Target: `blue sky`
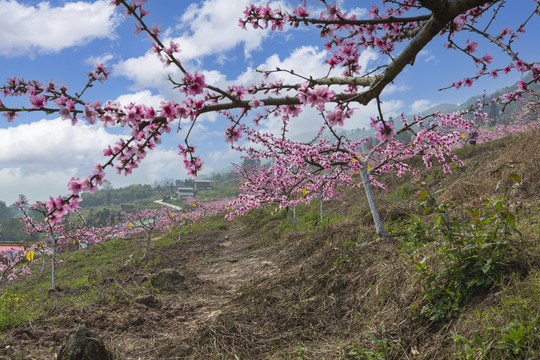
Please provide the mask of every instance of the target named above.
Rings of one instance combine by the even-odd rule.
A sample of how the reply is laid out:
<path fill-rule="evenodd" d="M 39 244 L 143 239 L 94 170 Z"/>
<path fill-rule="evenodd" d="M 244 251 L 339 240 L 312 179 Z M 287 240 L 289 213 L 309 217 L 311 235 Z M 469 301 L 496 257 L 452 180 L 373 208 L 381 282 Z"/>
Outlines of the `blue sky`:
<path fill-rule="evenodd" d="M 61 84 L 67 84 L 73 93 L 81 89 L 94 63 L 104 61 L 111 72 L 110 79 L 86 92 L 85 101 L 116 100 L 124 103 L 143 102 L 149 105 L 159 105 L 162 100 L 182 100 L 181 94 L 166 81 L 167 75 L 178 76 L 178 72 L 171 68 L 165 69 L 156 57 L 148 52 L 151 43 L 142 35 L 133 35 L 134 23 L 109 6 L 109 1 L 51 1 L 47 2 L 0 0 L 0 80 L 3 84 L 8 77 L 15 76 L 44 82 L 52 79 Z M 326 74 L 324 43 L 313 27 L 276 33 L 258 30 L 242 30 L 236 25 L 249 0 L 214 0 L 198 1 L 150 0 L 145 8 L 152 12 L 145 20 L 150 24 L 161 24 L 164 38 L 173 38 L 180 42 L 182 50 L 180 58 L 188 68 L 204 72 L 207 82 L 223 86 L 236 83 L 247 84 L 260 79 L 253 69 L 289 68 L 318 76 Z M 121 136 L 123 131 L 82 124 L 73 126 L 55 116 L 23 115 L 10 125 L 0 117 L 0 199 L 10 204 L 22 193 L 32 200 L 44 200 L 50 195 L 66 194 L 68 178 L 87 176 L 94 163 L 103 162 L 102 150 Z M 437 89 L 476 73 L 476 66 L 461 53 L 445 50 L 443 38 L 438 38 L 417 57 L 414 67 L 408 67 L 384 93 L 384 109 L 388 115 L 418 112 L 438 103 L 459 103 L 485 89 L 489 91 L 512 84 L 521 77 L 518 73 L 478 82 L 473 87 L 437 92 Z M 110 170 L 106 176 L 116 187 L 136 183 L 152 183 L 164 178 L 186 178 L 182 160 L 177 154 L 177 146 L 183 138 L 183 131 L 170 135 L 158 149 L 149 155 L 141 167 L 128 177 L 118 177 Z M 207 174 L 224 170 L 239 156 L 230 150 L 224 140 L 225 120 L 215 116 L 206 116 L 197 124 L 192 140 L 202 153 Z M 538 61 L 540 51 L 537 36 L 540 31 L 540 17 L 535 17 L 516 43 L 516 49 L 526 61 Z M 523 17 L 523 9 L 533 9 L 533 0 L 523 0 L 513 9 L 509 4 L 502 15 L 492 26 L 495 30 L 507 26 L 515 29 Z M 315 112 L 307 112 L 291 126 L 290 136 L 301 137 L 317 129 Z M 375 109 L 371 103 L 345 125 L 346 130 L 366 126 Z M 494 57 L 496 66 L 509 64 L 510 59 L 495 48 L 479 41 L 478 54 L 489 52 Z M 360 61 L 365 69 L 372 69 L 386 60 L 374 51 L 364 51 Z M 367 12 L 374 1 L 338 1 L 342 6 L 361 15 Z M 1 98 L 7 106 L 26 104 L 26 98 Z M 263 124 L 264 130 L 275 131 L 280 127 L 277 121 Z M 273 2 L 285 7 L 298 4 L 297 0 Z M 464 44 L 467 36 L 460 34 L 457 40 Z M 310 6 L 317 7 L 319 3 L 307 1 Z"/>

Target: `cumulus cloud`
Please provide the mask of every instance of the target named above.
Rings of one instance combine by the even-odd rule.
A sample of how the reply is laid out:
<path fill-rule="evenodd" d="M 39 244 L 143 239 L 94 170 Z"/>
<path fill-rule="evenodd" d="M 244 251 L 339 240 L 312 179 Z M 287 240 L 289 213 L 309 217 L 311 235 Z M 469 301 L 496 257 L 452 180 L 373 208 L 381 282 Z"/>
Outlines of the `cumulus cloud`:
<path fill-rule="evenodd" d="M 158 95 L 154 95 L 148 90 L 144 90 L 135 93 L 127 94 L 119 96 L 116 101 L 125 106 L 131 104 L 129 103 L 141 104 L 159 109 L 161 102 L 165 100 L 162 96 Z"/>
<path fill-rule="evenodd" d="M 425 62 L 429 62 L 433 61 L 438 62 L 437 58 L 434 56 L 430 50 L 429 50 L 424 49 L 419 52 L 418 57 L 423 59 Z"/>
<path fill-rule="evenodd" d="M 68 193 L 67 183 L 70 178 L 77 175 L 77 169 L 73 168 L 62 170 L 53 170 L 36 173 L 28 173 L 25 169 L 18 167 L 13 168 L 0 168 L 0 200 L 5 202 L 6 204 L 10 204 L 18 200 L 20 194 L 27 196 L 30 202 L 34 202 L 37 200 L 43 201 L 47 200 L 49 196 L 56 196 Z"/>
<path fill-rule="evenodd" d="M 32 55 L 36 52 L 45 53 L 58 52 L 65 48 L 87 43 L 95 38 L 112 38 L 117 21 L 114 15 L 114 9 L 107 0 L 100 0 L 90 3 L 81 1 L 75 2 L 69 2 L 60 7 L 51 7 L 49 2 L 41 2 L 34 6 L 25 5 L 14 0 L 0 0 L 0 12 L 2 20 L 0 24 L 0 55 L 9 56 Z"/>
<path fill-rule="evenodd" d="M 33 123 L 20 125 L 5 129 L 0 129 L 0 167 L 10 167 L 17 164 L 25 164 L 26 171 L 36 171 L 41 172 L 52 169 L 56 170 L 79 166 L 84 162 L 91 166 L 101 154 L 104 148 L 118 140 L 120 136 L 107 133 L 103 127 L 91 127 L 82 123 L 72 127 L 71 122 L 58 119 L 52 120 L 41 120 Z"/>
<path fill-rule="evenodd" d="M 104 64 L 106 65 L 109 61 L 113 59 L 115 57 L 111 54 L 104 54 L 100 56 L 92 56 L 88 57 L 85 61 L 85 63 L 91 66 L 95 66 L 97 65 Z"/>
<path fill-rule="evenodd" d="M 424 99 L 420 99 L 415 101 L 414 101 L 412 105 L 411 104 L 411 109 L 414 113 L 418 113 L 423 111 L 427 109 L 432 106 L 432 102 L 430 100 Z"/>
<path fill-rule="evenodd" d="M 16 198 L 19 193 L 32 194 L 34 200 L 45 199 L 49 195 L 67 193 L 67 182 L 71 176 L 84 176 L 89 175 L 92 165 L 102 159 L 102 149 L 118 140 L 120 136 L 107 133 L 104 128 L 79 124 L 73 127 L 70 122 L 59 119 L 44 120 L 0 130 L 0 199 L 9 201 Z"/>
<path fill-rule="evenodd" d="M 133 81 L 133 85 L 129 87 L 132 90 L 139 90 L 147 88 L 160 88 L 171 87 L 171 84 L 167 82 L 167 76 L 170 75 L 174 78 L 177 78 L 181 75 L 180 70 L 173 66 L 165 68 L 161 62 L 154 53 L 147 52 L 145 55 L 137 57 L 130 58 L 113 65 L 112 68 L 112 74 L 115 76 L 121 76 Z"/>
<path fill-rule="evenodd" d="M 196 3 L 192 3 L 187 9 L 181 18 L 181 23 L 177 26 L 177 30 L 185 31 L 183 35 L 176 39 L 180 44 L 182 51 L 182 55 L 190 59 L 195 59 L 199 57 L 222 52 L 243 44 L 244 50 L 244 56 L 249 57 L 250 52 L 260 47 L 263 39 L 269 34 L 269 30 L 245 31 L 239 26 L 237 19 L 241 17 L 245 8 L 253 1 L 249 0 L 238 0 L 234 1 L 226 0 L 206 0 L 202 4 Z M 270 5 L 273 7 L 275 3 Z"/>
<path fill-rule="evenodd" d="M 121 187 L 128 186 L 132 184 L 152 184 L 156 181 L 168 177 L 176 179 L 181 178 L 185 178 L 188 172 L 184 169 L 183 158 L 177 154 L 177 151 L 160 149 L 158 148 L 148 153 L 147 157 L 142 162 L 139 167 L 133 171 L 133 173 L 127 176 L 115 174 L 109 171 L 106 178 L 110 181 L 114 187 Z"/>
<path fill-rule="evenodd" d="M 232 60 L 236 56 L 226 56 L 224 53 L 243 45 L 243 57 L 248 57 L 251 52 L 259 48 L 264 38 L 270 34 L 268 30 L 247 31 L 240 28 L 237 20 L 251 1 L 247 0 L 207 0 L 201 3 L 193 3 L 187 8 L 174 29 L 169 29 L 164 32 L 164 43 L 168 44 L 171 40 L 179 44 L 181 51 L 179 56 L 184 63 L 197 62 L 204 57 L 214 55 L 220 61 Z M 181 75 L 178 69 L 172 66 L 165 68 L 153 52 L 148 51 L 142 56 L 129 58 L 114 65 L 113 75 L 126 77 L 134 82 L 132 89 L 142 89 L 146 87 L 158 88 L 162 85 L 171 86 L 166 80 L 169 74 L 174 78 Z"/>
<path fill-rule="evenodd" d="M 0 129 L 0 200 L 10 203 L 16 200 L 19 194 L 26 194 L 31 201 L 45 200 L 51 195 L 57 196 L 68 193 L 67 182 L 72 177 L 84 177 L 90 175 L 94 164 L 103 161 L 103 149 L 119 140 L 120 136 L 108 133 L 105 128 L 80 124 L 72 126 L 70 122 L 59 119 L 43 120 L 6 129 Z M 116 187 L 129 185 L 134 183 L 149 184 L 166 176 L 177 178 L 186 176 L 182 160 L 176 151 L 159 148 L 150 152 L 137 169 L 129 176 L 117 175 L 111 167 L 106 170 L 107 178 Z"/>

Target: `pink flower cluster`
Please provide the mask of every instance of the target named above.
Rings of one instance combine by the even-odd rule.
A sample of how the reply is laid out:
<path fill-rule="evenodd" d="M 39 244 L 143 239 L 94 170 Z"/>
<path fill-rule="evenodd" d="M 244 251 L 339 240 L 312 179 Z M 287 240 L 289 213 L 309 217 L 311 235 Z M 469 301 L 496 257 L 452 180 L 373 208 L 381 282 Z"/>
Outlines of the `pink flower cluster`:
<path fill-rule="evenodd" d="M 514 30 L 504 27 L 491 34 L 476 26 L 495 4 L 491 1 L 476 7 L 477 2 L 465 2 L 446 24 L 433 22 L 439 15 L 417 0 L 384 1 L 372 6 L 364 18 L 343 10 L 338 4 L 325 2 L 319 14 L 308 8 L 306 1 L 288 11 L 267 5 L 249 5 L 239 23 L 244 28 L 283 30 L 287 27 L 315 26 L 323 39 L 329 56 L 325 60 L 329 68 L 326 76 L 314 79 L 313 74 L 302 74 L 302 69 L 274 69 L 261 71 L 266 80 L 247 85 L 234 84 L 221 88 L 207 84 L 203 72 L 187 71 L 178 57 L 182 50 L 177 43 L 164 44 L 160 38 L 160 25 L 148 26 L 145 22 L 149 13 L 144 7 L 145 0 L 122 1 L 114 0 L 110 4 L 125 8 L 125 14 L 136 21 L 135 33 L 143 32 L 153 41 L 151 50 L 166 66 L 173 65 L 182 73 L 181 81 L 168 77 L 174 88 L 179 88 L 185 98 L 182 103 L 164 102 L 157 109 L 135 104 L 124 106 L 111 101 L 90 103 L 83 100 L 83 93 L 95 83 L 107 80 L 110 72 L 101 64 L 88 74 L 88 81 L 82 92 L 71 94 L 67 88 L 50 82 L 44 85 L 36 81 L 26 81 L 13 76 L 0 89 L 4 96 L 28 96 L 28 106 L 19 108 L 11 108 L 2 103 L 0 109 L 7 121 L 12 122 L 22 111 L 40 111 L 48 114 L 57 113 L 64 119 L 76 124 L 79 116 L 90 124 L 100 123 L 106 126 L 129 127 L 131 134 L 104 149 L 106 160 L 95 167 L 93 174 L 87 178 L 72 179 L 69 184 L 70 194 L 61 200 L 54 199 L 48 203 L 49 219 L 55 222 L 65 213 L 75 208 L 81 191 L 91 191 L 102 183 L 104 171 L 110 166 L 120 173 L 129 174 L 137 168 L 148 152 L 160 144 L 163 135 L 170 131 L 173 122 L 188 118 L 192 126 L 201 114 L 214 112 L 225 116 L 231 123 L 225 126 L 225 140 L 240 151 L 239 138 L 245 137 L 263 146 L 274 146 L 275 150 L 268 149 L 267 154 L 284 157 L 286 162 L 276 162 L 272 174 L 267 173 L 263 183 L 277 182 L 276 189 L 289 188 L 278 181 L 288 172 L 292 172 L 303 185 L 302 189 L 333 188 L 333 184 L 345 181 L 336 174 L 355 170 L 343 157 L 361 155 L 351 142 L 341 139 L 327 143 L 319 139 L 309 144 L 281 144 L 267 134 L 260 134 L 258 141 L 246 125 L 246 118 L 257 125 L 271 117 L 279 117 L 282 122 L 282 141 L 286 141 L 288 123 L 308 106 L 318 111 L 324 120 L 328 131 L 335 134 L 333 126 L 342 125 L 353 116 L 353 103 L 365 105 L 378 98 L 384 88 L 393 81 L 424 47 L 418 44 L 429 42 L 437 34 L 448 38 L 447 48 L 460 50 L 478 66 L 478 73 L 450 85 L 455 88 L 472 85 L 482 76 L 495 76 L 512 71 L 530 72 L 532 79 L 521 82 L 518 91 L 503 96 L 497 101 L 507 103 L 532 93 L 530 84 L 540 82 L 540 63 L 524 60 L 512 47 L 527 25 L 528 19 Z M 380 114 L 380 121 L 374 122 L 375 136 L 380 142 L 370 155 L 372 173 L 398 169 L 398 176 L 408 169 L 402 159 L 422 153 L 428 166 L 434 157 L 449 171 L 446 160 L 458 137 L 466 130 L 465 125 L 452 117 L 436 116 L 440 123 L 448 123 L 437 128 L 421 129 L 410 143 L 396 141 L 397 129 Z M 477 56 L 482 45 L 479 39 L 499 46 L 513 61 L 503 68 L 496 68 L 491 55 Z M 194 148 L 186 138 L 186 147 L 179 146 L 186 170 L 195 177 L 204 165 L 202 159 L 194 154 Z M 361 73 L 360 55 L 363 49 L 373 49 L 386 56 L 381 65 L 366 75 Z M 276 73 L 295 79 L 289 83 L 282 80 L 268 81 Z M 297 186 L 279 196 L 299 196 Z M 404 125 L 409 129 L 422 122 L 416 119 Z M 313 176 L 320 173 L 336 178 L 321 180 Z M 471 38 L 454 36 L 464 31 L 472 33 Z M 538 4 L 535 0 L 535 8 L 527 19 L 538 13 Z M 447 127 L 457 127 L 454 132 L 440 130 Z M 341 71 L 341 76 L 330 75 L 334 71 Z M 248 156 L 255 156 L 255 151 L 248 150 Z M 437 31 L 425 32 L 433 25 Z M 296 145 L 302 154 L 293 151 Z"/>

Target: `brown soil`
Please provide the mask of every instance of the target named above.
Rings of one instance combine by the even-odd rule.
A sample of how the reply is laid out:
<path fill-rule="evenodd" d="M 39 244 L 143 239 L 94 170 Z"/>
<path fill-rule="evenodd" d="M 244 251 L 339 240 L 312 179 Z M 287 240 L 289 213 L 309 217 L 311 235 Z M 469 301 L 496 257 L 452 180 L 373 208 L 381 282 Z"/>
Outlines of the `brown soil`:
<path fill-rule="evenodd" d="M 230 229 L 217 232 L 213 231 L 201 234 L 189 242 L 151 249 L 147 263 L 152 263 L 153 259 L 159 258 L 159 264 L 144 268 L 145 263 L 135 266 L 129 264 L 119 270 L 118 274 L 105 279 L 98 284 L 105 294 L 114 286 L 121 291 L 125 288 L 126 298 L 120 299 L 113 304 L 96 305 L 92 308 L 82 310 L 69 308 L 54 309 L 52 314 L 42 316 L 26 326 L 13 329 L 3 341 L 8 348 L 0 352 L 0 360 L 4 355 L 25 353 L 24 359 L 52 359 L 68 332 L 78 325 L 84 325 L 99 334 L 108 346 L 121 359 L 141 359 L 160 358 L 156 354 L 180 339 L 186 338 L 191 333 L 205 324 L 214 322 L 227 308 L 243 287 L 254 281 L 259 281 L 277 273 L 279 269 L 268 256 L 268 250 L 253 249 L 253 244 L 250 236 L 239 236 L 242 227 L 237 224 Z M 186 281 L 178 286 L 161 289 L 152 289 L 148 287 L 150 275 L 164 268 L 174 268 L 186 275 Z M 66 289 L 58 292 L 51 292 L 47 296 L 63 296 L 73 290 Z M 132 298 L 133 288 L 139 288 L 142 295 Z M 173 357 L 183 358 L 180 354 Z M 75 291 L 85 291 L 80 288 Z"/>

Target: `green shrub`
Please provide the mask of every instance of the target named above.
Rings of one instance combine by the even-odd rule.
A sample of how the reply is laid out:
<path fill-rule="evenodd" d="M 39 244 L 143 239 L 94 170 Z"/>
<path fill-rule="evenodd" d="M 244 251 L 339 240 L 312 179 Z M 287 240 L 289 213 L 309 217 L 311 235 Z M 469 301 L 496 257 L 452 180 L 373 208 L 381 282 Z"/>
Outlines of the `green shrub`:
<path fill-rule="evenodd" d="M 512 238 L 520 232 L 516 229 L 516 217 L 505 205 L 505 198 L 477 201 L 467 208 L 468 218 L 460 222 L 450 217 L 449 211 L 452 207 L 452 203 L 446 203 L 436 206 L 432 195 L 423 190 L 421 194 L 422 204 L 426 212 L 432 210 L 435 216 L 432 232 L 433 238 L 440 239 L 440 248 L 434 253 L 415 264 L 419 272 L 419 279 L 425 293 L 421 314 L 431 321 L 447 320 L 459 313 L 464 305 L 473 297 L 489 290 L 498 279 L 517 263 L 517 251 L 512 244 Z"/>

